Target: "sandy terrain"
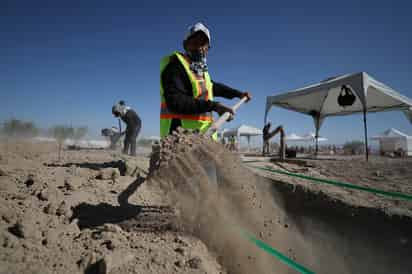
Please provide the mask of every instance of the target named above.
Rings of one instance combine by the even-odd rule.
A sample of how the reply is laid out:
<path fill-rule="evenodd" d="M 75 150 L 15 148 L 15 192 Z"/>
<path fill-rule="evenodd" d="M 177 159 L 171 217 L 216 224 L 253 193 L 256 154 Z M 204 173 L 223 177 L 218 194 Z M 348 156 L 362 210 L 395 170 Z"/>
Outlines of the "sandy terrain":
<path fill-rule="evenodd" d="M 0 273 L 201 273 L 221 273 L 221 267 L 203 243 L 195 238 L 181 233 L 173 224 L 173 209 L 162 203 L 162 198 L 144 184 L 144 172 L 139 171 L 134 175 L 120 176 L 121 166 L 117 162 L 122 158 L 117 154 L 99 150 L 65 151 L 61 161 L 57 162 L 56 145 L 21 143 L 16 144 L 10 143 L 6 146 L 2 144 L 0 153 Z M 147 171 L 149 158 L 126 159 L 126 161 Z"/>
<path fill-rule="evenodd" d="M 410 273 L 412 262 L 408 259 L 412 251 L 412 220 L 407 216 L 411 207 L 408 203 L 330 186 L 322 186 L 289 177 L 248 169 L 237 156 L 217 145 L 176 136 L 164 143 L 162 148 L 163 156 L 156 171 L 147 178 L 150 159 L 144 156 L 130 158 L 109 151 L 93 150 L 65 151 L 62 160 L 58 162 L 56 146 L 51 144 L 13 143 L 0 146 L 0 273 L 298 273 L 257 247 L 241 234 L 246 231 L 269 244 L 293 260 L 317 273 Z M 257 163 L 251 164 L 271 167 L 315 176 L 339 179 L 399 191 L 407 191 L 411 160 L 399 163 L 395 160 L 389 163 L 375 160 L 364 169 L 362 161 L 314 161 L 306 165 Z M 210 182 L 211 176 L 205 169 L 211 161 L 215 163 L 218 189 Z M 359 177 L 350 176 L 349 169 Z M 374 180 L 375 176 L 386 181 Z"/>
<path fill-rule="evenodd" d="M 303 160 L 300 164 L 286 163 L 267 163 L 265 162 L 248 164 L 252 166 L 267 167 L 279 170 L 311 176 L 313 177 L 336 180 L 353 184 L 387 191 L 404 193 L 412 195 L 412 158 L 393 158 L 372 156 L 367 163 L 363 156 L 333 160 Z M 318 184 L 310 181 L 285 175 L 261 171 L 256 171 L 261 175 L 277 181 L 281 181 L 293 184 L 301 185 L 310 190 L 316 192 L 321 192 L 327 195 L 332 199 L 336 199 L 356 207 L 365 207 L 378 208 L 390 215 L 403 215 L 412 217 L 412 202 L 401 199 L 350 189 L 322 184 Z"/>

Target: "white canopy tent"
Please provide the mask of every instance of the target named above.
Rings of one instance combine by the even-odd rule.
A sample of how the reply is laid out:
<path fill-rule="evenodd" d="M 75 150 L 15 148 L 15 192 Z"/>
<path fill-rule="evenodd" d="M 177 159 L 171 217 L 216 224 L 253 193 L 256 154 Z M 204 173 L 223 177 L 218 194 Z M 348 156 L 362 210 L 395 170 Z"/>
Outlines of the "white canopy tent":
<path fill-rule="evenodd" d="M 365 142 L 367 148 L 367 133 L 366 112 L 373 112 L 399 110 L 403 111 L 412 124 L 412 100 L 400 94 L 391 88 L 373 78 L 364 72 L 358 73 L 329 78 L 319 83 L 278 95 L 267 97 L 265 116 L 265 124 L 266 122 L 268 113 L 272 106 L 277 106 L 309 115 L 313 118 L 315 126 L 316 153 L 318 149 L 318 140 L 320 128 L 325 118 L 330 116 L 347 115 L 355 113 L 363 113 L 364 120 Z M 366 159 L 368 159 L 368 149 L 365 149 L 366 153 Z M 346 97 L 345 93 L 350 93 Z M 354 97 L 346 100 L 350 96 Z"/>
<path fill-rule="evenodd" d="M 292 134 L 285 136 L 285 140 L 288 141 L 295 141 L 297 142 L 302 141 L 307 141 L 307 139 L 302 136 L 300 136 L 294 133 L 290 133 Z"/>
<path fill-rule="evenodd" d="M 246 125 L 239 125 L 241 126 L 235 128 L 229 129 L 224 129 L 221 134 L 223 138 L 227 137 L 231 137 L 233 136 L 238 138 L 239 140 L 239 137 L 246 137 L 247 139 L 249 149 L 250 147 L 250 137 L 257 136 L 259 136 L 263 134 L 261 129 Z"/>
<path fill-rule="evenodd" d="M 401 149 L 406 152 L 406 155 L 411 156 L 412 156 L 412 136 L 408 136 L 407 134 L 403 133 L 398 130 L 391 128 L 385 131 L 379 135 L 371 137 L 371 139 L 379 142 L 380 150 L 380 151 L 385 152 L 394 152 L 398 150 L 399 149 Z"/>
<path fill-rule="evenodd" d="M 298 134 L 292 133 L 290 135 L 285 136 L 285 141 L 296 142 L 315 142 L 316 140 L 316 138 L 315 133 L 311 132 L 302 136 L 296 135 Z M 320 142 L 327 141 L 327 138 L 321 137 L 318 136 L 317 141 Z"/>
<path fill-rule="evenodd" d="M 312 132 L 309 133 L 304 135 L 303 134 L 303 138 L 305 138 L 307 140 L 314 142 L 316 142 L 316 140 L 319 142 L 323 142 L 328 140 L 327 138 L 318 136 L 316 139 L 316 134 Z"/>

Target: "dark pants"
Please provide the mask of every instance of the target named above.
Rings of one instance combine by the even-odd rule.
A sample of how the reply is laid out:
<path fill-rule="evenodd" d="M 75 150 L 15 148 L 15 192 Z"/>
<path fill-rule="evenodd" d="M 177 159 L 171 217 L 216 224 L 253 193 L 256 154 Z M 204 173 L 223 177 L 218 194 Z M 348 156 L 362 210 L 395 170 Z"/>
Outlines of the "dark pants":
<path fill-rule="evenodd" d="M 129 128 L 129 126 L 126 130 L 126 132 L 124 142 L 124 147 L 123 152 L 124 154 L 128 154 L 132 156 L 136 156 L 136 140 L 140 130 L 140 128 Z M 129 152 L 130 149 L 130 154 Z"/>
<path fill-rule="evenodd" d="M 169 134 L 172 134 L 175 130 L 176 132 L 177 128 L 182 126 L 181 120 L 179 119 L 172 119 L 171 125 L 169 130 Z"/>
<path fill-rule="evenodd" d="M 270 148 L 269 139 L 264 139 L 263 142 L 263 146 L 262 155 L 264 155 L 269 154 L 270 150 Z"/>

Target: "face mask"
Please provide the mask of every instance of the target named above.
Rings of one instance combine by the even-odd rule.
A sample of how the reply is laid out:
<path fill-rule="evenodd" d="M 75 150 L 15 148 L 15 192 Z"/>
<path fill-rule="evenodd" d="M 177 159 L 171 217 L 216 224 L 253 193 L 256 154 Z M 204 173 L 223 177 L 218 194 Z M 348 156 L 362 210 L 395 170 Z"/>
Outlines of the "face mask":
<path fill-rule="evenodd" d="M 203 52 L 199 50 L 193 50 L 195 51 L 190 51 L 189 50 L 188 55 L 192 61 L 193 62 L 202 62 L 206 63 L 206 54 Z"/>
<path fill-rule="evenodd" d="M 206 54 L 199 50 L 195 50 L 197 51 L 193 51 L 187 52 L 187 53 L 192 62 L 190 65 L 191 70 L 200 76 L 203 76 L 203 73 L 207 71 L 207 63 Z"/>

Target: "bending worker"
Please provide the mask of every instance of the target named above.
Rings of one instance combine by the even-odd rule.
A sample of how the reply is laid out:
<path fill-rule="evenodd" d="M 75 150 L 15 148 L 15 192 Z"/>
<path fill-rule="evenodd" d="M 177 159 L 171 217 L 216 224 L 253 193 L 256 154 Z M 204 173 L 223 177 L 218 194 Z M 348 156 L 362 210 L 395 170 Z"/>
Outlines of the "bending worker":
<path fill-rule="evenodd" d="M 264 127 L 262 131 L 263 133 L 262 138 L 263 136 L 263 146 L 262 155 L 265 156 L 265 155 L 270 153 L 270 147 L 269 140 L 270 140 L 269 136 L 271 124 L 270 120 Z"/>
<path fill-rule="evenodd" d="M 115 117 L 120 118 L 127 126 L 125 131 L 120 134 L 125 135 L 123 153 L 128 154 L 132 156 L 136 156 L 136 140 L 141 128 L 141 120 L 135 111 L 128 106 L 126 106 L 124 101 L 121 101 L 112 107 L 112 113 Z"/>
<path fill-rule="evenodd" d="M 160 66 L 161 74 L 160 89 L 161 101 L 160 124 L 160 135 L 163 137 L 173 132 L 179 127 L 187 129 L 199 130 L 202 134 L 211 126 L 213 119 L 212 111 L 216 112 L 220 115 L 226 112 L 234 114 L 232 109 L 218 102 L 214 101 L 214 97 L 222 97 L 230 99 L 247 97 L 248 102 L 251 98 L 250 92 L 242 92 L 211 80 L 208 70 L 207 62 L 206 58 L 210 47 L 210 33 L 206 26 L 201 23 L 197 23 L 190 27 L 183 41 L 184 53 L 175 52 L 163 58 Z"/>

